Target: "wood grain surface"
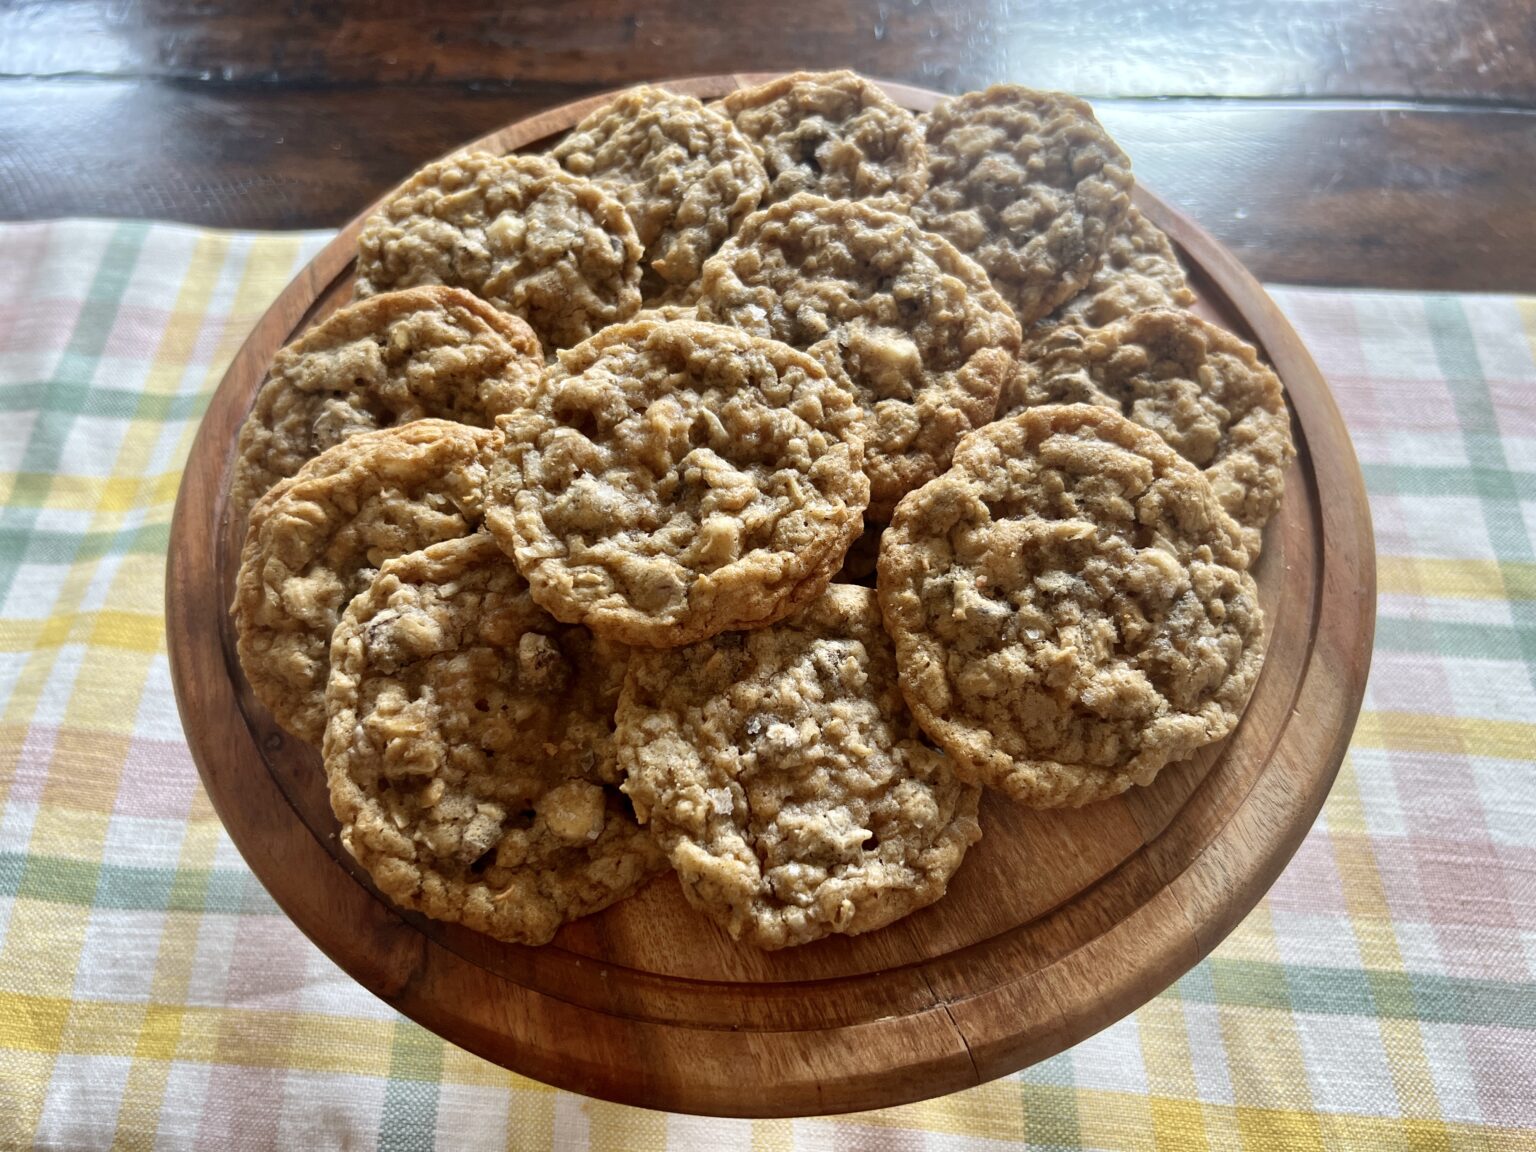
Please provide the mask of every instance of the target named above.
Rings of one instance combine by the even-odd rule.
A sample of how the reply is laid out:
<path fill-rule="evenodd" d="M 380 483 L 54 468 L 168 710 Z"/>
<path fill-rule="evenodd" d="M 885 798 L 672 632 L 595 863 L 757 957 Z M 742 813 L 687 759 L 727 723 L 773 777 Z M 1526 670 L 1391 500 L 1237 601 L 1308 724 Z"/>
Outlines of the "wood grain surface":
<path fill-rule="evenodd" d="M 684 902 L 674 876 L 660 877 L 631 900 L 564 928 L 549 947 L 523 949 L 393 908 L 339 846 L 316 753 L 285 736 L 252 697 L 235 660 L 228 605 L 243 527 L 224 512 L 235 433 L 274 350 L 348 296 L 356 221 L 281 295 L 240 353 L 212 401 L 190 458 L 173 523 L 167 582 L 167 623 L 174 683 L 190 745 L 211 798 L 239 848 L 285 912 L 345 970 L 401 1011 L 464 1047 L 525 1074 L 586 1094 L 658 1108 L 739 1115 L 793 1115 L 869 1108 L 941 1094 L 1000 1075 L 1066 1048 L 1144 1002 L 1204 956 L 1260 898 L 1310 827 L 1340 764 L 1363 692 L 1374 623 L 1374 562 L 1367 505 L 1352 449 L 1327 389 L 1294 333 L 1239 262 L 1187 219 L 1140 189 L 1138 202 L 1184 250 L 1204 312 L 1259 342 L 1289 387 L 1300 453 L 1256 575 L 1273 633 L 1264 670 L 1242 722 L 1227 740 L 1160 774 L 1153 786 L 1080 811 L 1030 812 L 989 794 L 982 811 L 983 836 L 941 902 L 879 932 L 767 954 L 736 944 Z M 542 112 L 478 143 L 498 150 L 536 145 L 577 120 L 583 104 Z M 720 95 L 738 80 L 719 76 L 677 85 L 702 95 Z M 891 85 L 892 94 L 912 108 L 926 107 L 937 94 Z"/>
<path fill-rule="evenodd" d="M 1089 95 L 1148 182 L 1268 280 L 1453 290 L 1536 291 L 1536 36 L 1536 10 L 1522 0 L 1094 1 L 1062 5 L 1039 0 L 785 0 L 772 6 L 737 0 L 547 0 L 506 6 L 485 0 L 259 5 L 220 0 L 0 0 L 0 219 L 79 215 L 167 218 L 223 227 L 332 227 L 434 155 L 544 106 L 654 77 L 791 67 L 854 67 L 872 75 L 956 92 L 1007 79 Z"/>

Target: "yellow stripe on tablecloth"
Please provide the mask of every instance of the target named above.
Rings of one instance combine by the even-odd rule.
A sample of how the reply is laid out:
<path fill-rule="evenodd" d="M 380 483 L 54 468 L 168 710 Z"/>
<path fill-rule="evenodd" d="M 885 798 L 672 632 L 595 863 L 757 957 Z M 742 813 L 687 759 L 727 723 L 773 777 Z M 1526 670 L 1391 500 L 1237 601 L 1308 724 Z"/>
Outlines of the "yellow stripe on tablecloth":
<path fill-rule="evenodd" d="M 1146 1094 L 1122 1095 L 1115 1109 L 1077 1109 L 1076 1122 L 1078 1142 L 1085 1148 L 1133 1147 L 1144 1142 L 1147 1133 L 1155 1130 L 1150 1098 Z"/>
<path fill-rule="evenodd" d="M 1377 555 L 1377 588 L 1379 593 L 1419 597 L 1466 598 L 1500 601 L 1511 599 L 1536 599 L 1536 563 L 1523 562 Z"/>
<path fill-rule="evenodd" d="M 795 1146 L 792 1122 L 787 1120 L 755 1120 L 752 1125 L 752 1152 L 795 1152 Z"/>
<path fill-rule="evenodd" d="M 1153 999 L 1137 1011 L 1136 1020 L 1150 1098 L 1149 1113 L 1151 1129 L 1158 1149 L 1199 1151 L 1209 1148 L 1189 1043 L 1189 1032 L 1183 1003 L 1178 998 L 1165 996 Z"/>
<path fill-rule="evenodd" d="M 96 611 L 51 614 L 48 618 L 33 620 L 6 619 L 0 622 L 0 652 L 21 653 L 41 649 L 55 649 L 66 643 L 82 643 L 113 649 L 153 654 L 159 650 L 164 633 L 163 613 L 103 609 Z M 143 558 L 163 571 L 163 559 Z"/>
<path fill-rule="evenodd" d="M 35 818 L 28 848 L 29 855 L 87 862 L 94 865 L 101 861 L 111 806 L 111 797 L 98 794 L 89 786 L 78 793 L 73 788 L 61 783 L 56 786 L 51 775 L 48 785 L 63 793 L 69 804 L 52 803 L 46 793 Z M 65 732 L 60 736 L 68 741 L 76 734 Z"/>
<path fill-rule="evenodd" d="M 42 1027 L 52 1020 L 51 1008 L 27 1003 L 38 998 L 58 997 L 67 1001 L 74 988 L 77 962 L 83 945 L 89 912 L 80 906 L 17 896 L 13 901 L 5 941 L 0 950 L 0 1018 L 23 1028 Z M 43 1051 L 57 1039 L 44 1031 L 34 1042 L 18 1045 L 29 1050 Z M 0 1032 L 0 1047 L 6 1047 L 3 1037 L 9 1033 Z"/>
<path fill-rule="evenodd" d="M 1353 759 L 1346 757 L 1325 808 L 1330 840 L 1347 913 L 1364 970 L 1402 972 L 1404 966 L 1383 883 L 1366 827 L 1364 809 Z M 1376 1020 L 1401 1115 L 1438 1120 L 1441 1108 L 1418 1021 Z"/>
<path fill-rule="evenodd" d="M 1480 718 L 1447 716 L 1391 711 L 1361 711 L 1351 744 L 1356 747 L 1459 755 L 1464 754 L 1490 758 L 1521 760 L 1529 759 L 1536 744 L 1536 724 Z"/>
<path fill-rule="evenodd" d="M 1205 1110 L 1197 1098 L 1183 1098 L 1168 1096 L 1154 1096 L 1149 1100 L 1155 1146 L 1161 1152 L 1204 1152 L 1212 1147 L 1206 1129 Z"/>
<path fill-rule="evenodd" d="M 145 1015 L 138 1047 L 173 1054 L 178 1050 L 188 994 L 200 952 L 198 945 L 203 918 L 202 913 L 170 911 L 164 917 L 150 993 L 154 1008 Z M 138 1149 L 137 1141 L 156 1130 L 170 1069 L 167 1059 L 136 1058 L 131 1066 L 119 1110 L 117 1147 Z M 211 813 L 189 819 L 180 848 L 177 864 L 179 875 L 206 876 L 214 864 L 224 829 Z M 194 794 L 208 807 L 205 794 L 199 786 Z"/>
<path fill-rule="evenodd" d="M 48 489 L 41 499 L 27 505 L 54 512 L 82 512 L 88 510 L 104 515 L 121 516 L 142 506 L 174 503 L 182 474 L 179 468 L 142 475 L 91 476 L 68 473 L 47 473 Z M 13 473 L 6 476 L 7 481 L 12 482 L 40 476 L 34 473 Z M 164 425 L 157 421 L 141 421 L 147 429 L 163 430 Z M 6 494 L 0 489 L 0 502 Z"/>
<path fill-rule="evenodd" d="M 387 1077 L 390 1072 L 390 1045 L 395 1021 L 333 1016 L 297 1010 L 267 1010 L 72 999 L 66 994 L 36 995 L 0 990 L 0 1047 L 59 1054 L 102 1055 L 145 1055 L 153 1059 Z"/>
<path fill-rule="evenodd" d="M 0 1109 L 0 1149 L 25 1149 L 33 1146 L 35 1132 L 40 1120 L 52 1069 L 53 1053 L 10 1050 L 0 1043 L 0 1083 L 11 1090 Z M 6 1022 L 0 1018 L 0 1028 Z"/>
<path fill-rule="evenodd" d="M 638 1109 L 594 1099 L 588 1102 L 587 1110 L 589 1129 L 588 1152 L 661 1152 L 666 1149 L 667 1115 L 662 1112 Z"/>

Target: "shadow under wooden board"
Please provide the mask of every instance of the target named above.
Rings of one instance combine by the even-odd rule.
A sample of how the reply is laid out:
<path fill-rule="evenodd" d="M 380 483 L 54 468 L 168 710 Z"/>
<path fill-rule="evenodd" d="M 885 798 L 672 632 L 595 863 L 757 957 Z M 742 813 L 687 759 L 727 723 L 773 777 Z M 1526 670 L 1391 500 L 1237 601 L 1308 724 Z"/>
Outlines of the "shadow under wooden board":
<path fill-rule="evenodd" d="M 1140 188 L 1136 202 L 1179 246 L 1205 314 L 1257 343 L 1287 384 L 1299 454 L 1255 572 L 1272 633 L 1263 673 L 1236 732 L 1188 762 L 1165 769 L 1151 786 L 1081 810 L 1030 812 L 989 793 L 982 806 L 983 834 L 941 902 L 877 932 L 768 954 L 734 942 L 688 906 L 670 873 L 610 910 L 565 926 L 549 946 L 524 948 L 399 910 L 379 895 L 339 843 L 317 753 L 282 732 L 252 696 L 236 660 L 229 605 L 244 527 L 225 514 L 236 433 L 275 350 L 349 297 L 357 219 L 279 296 L 234 361 L 208 409 L 186 469 L 173 522 L 167 578 L 167 622 L 173 678 L 189 744 L 216 809 L 251 867 L 292 920 L 348 973 L 400 1011 L 457 1044 L 523 1074 L 578 1092 L 651 1108 L 749 1116 L 818 1114 L 891 1105 L 960 1090 L 1057 1053 L 1135 1009 L 1204 957 L 1267 890 L 1311 826 L 1343 757 L 1363 695 L 1374 626 L 1374 555 L 1368 507 L 1352 446 L 1324 380 L 1279 311 L 1235 259 L 1192 223 Z M 546 144 L 603 99 L 568 104 L 510 126 L 468 147 L 502 151 Z M 723 75 L 668 84 L 707 99 L 761 78 Z M 887 84 L 891 96 L 914 111 L 931 107 L 939 94 Z"/>

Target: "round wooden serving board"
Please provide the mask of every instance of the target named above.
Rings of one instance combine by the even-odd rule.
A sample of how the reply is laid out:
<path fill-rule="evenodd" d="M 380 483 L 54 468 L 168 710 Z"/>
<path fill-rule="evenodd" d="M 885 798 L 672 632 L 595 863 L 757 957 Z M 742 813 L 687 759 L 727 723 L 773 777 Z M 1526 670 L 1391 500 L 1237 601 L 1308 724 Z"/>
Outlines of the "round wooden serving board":
<path fill-rule="evenodd" d="M 1204 232 L 1142 189 L 1136 202 L 1180 247 L 1205 313 L 1259 345 L 1287 384 L 1299 453 L 1256 574 L 1272 630 L 1266 665 L 1240 726 L 1227 740 L 1160 774 L 1153 785 L 1078 811 L 1029 812 L 989 793 L 982 807 L 983 834 L 941 902 L 881 931 L 768 954 L 735 943 L 687 905 L 673 876 L 659 877 L 633 899 L 564 928 L 548 947 L 522 948 L 399 910 L 380 896 L 339 844 L 317 752 L 286 736 L 255 701 L 239 669 L 228 611 L 244 528 L 224 512 L 236 433 L 275 350 L 349 297 L 358 217 L 294 280 L 259 323 L 214 395 L 186 468 L 173 523 L 168 566 L 167 621 L 173 677 L 188 741 L 214 804 L 240 851 L 286 913 L 343 969 L 400 1011 L 455 1043 L 518 1072 L 578 1092 L 653 1108 L 751 1116 L 827 1113 L 896 1104 L 962 1089 L 1057 1053 L 1138 1007 L 1203 958 L 1262 896 L 1310 828 L 1340 765 L 1362 699 L 1374 629 L 1374 554 L 1366 494 L 1348 436 L 1325 384 L 1301 343 L 1255 280 Z M 518 122 L 469 146 L 499 151 L 543 146 L 601 102 L 594 97 Z M 763 77 L 718 75 L 667 85 L 709 99 Z M 939 94 L 886 84 L 890 96 L 915 111 L 930 108 Z"/>

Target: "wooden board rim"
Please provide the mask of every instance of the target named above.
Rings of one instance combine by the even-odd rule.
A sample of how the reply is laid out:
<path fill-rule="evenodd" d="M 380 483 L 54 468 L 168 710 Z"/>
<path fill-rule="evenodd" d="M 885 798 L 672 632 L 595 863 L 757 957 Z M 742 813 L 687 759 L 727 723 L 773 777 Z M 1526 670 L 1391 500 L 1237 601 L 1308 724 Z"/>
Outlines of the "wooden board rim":
<path fill-rule="evenodd" d="M 961 963 L 908 975 L 929 998 L 922 1011 L 813 1029 L 741 1031 L 610 1013 L 514 984 L 412 930 L 403 918 L 356 882 L 297 813 L 265 768 L 248 729 L 229 730 L 238 714 L 231 653 L 201 612 L 213 573 L 212 549 L 197 544 L 218 530 L 232 437 L 271 351 L 288 338 L 349 267 L 361 214 L 281 294 L 238 354 L 205 414 L 178 497 L 167 564 L 167 620 L 172 676 L 190 747 L 212 801 L 237 846 L 283 910 L 341 967 L 402 1012 L 469 1050 L 559 1087 L 647 1107 L 727 1115 L 802 1115 L 896 1104 L 970 1086 L 1060 1051 L 1142 1004 L 1207 954 L 1266 891 L 1311 826 L 1343 757 L 1362 697 L 1374 626 L 1374 550 L 1363 482 L 1343 423 L 1316 366 L 1282 315 L 1242 266 L 1203 231 L 1141 188 L 1136 200 L 1226 295 L 1285 380 L 1313 467 L 1308 479 L 1320 514 L 1312 643 L 1291 715 L 1307 715 L 1324 743 L 1301 748 L 1300 725 L 1286 724 L 1276 736 L 1275 755 L 1306 754 L 1305 787 L 1266 766 L 1217 832 L 1129 916 L 1041 966 L 966 996 Z M 566 128 L 604 96 L 542 112 L 465 147 L 516 148 Z M 745 74 L 665 83 L 707 97 L 762 78 Z M 897 101 L 920 111 L 941 94 L 899 85 L 884 85 Z M 588 1058 L 567 1040 L 595 1032 L 606 1047 L 602 1059 Z M 1129 873 L 1102 877 L 1103 889 L 1146 882 Z M 260 817 L 287 811 L 287 823 Z"/>

